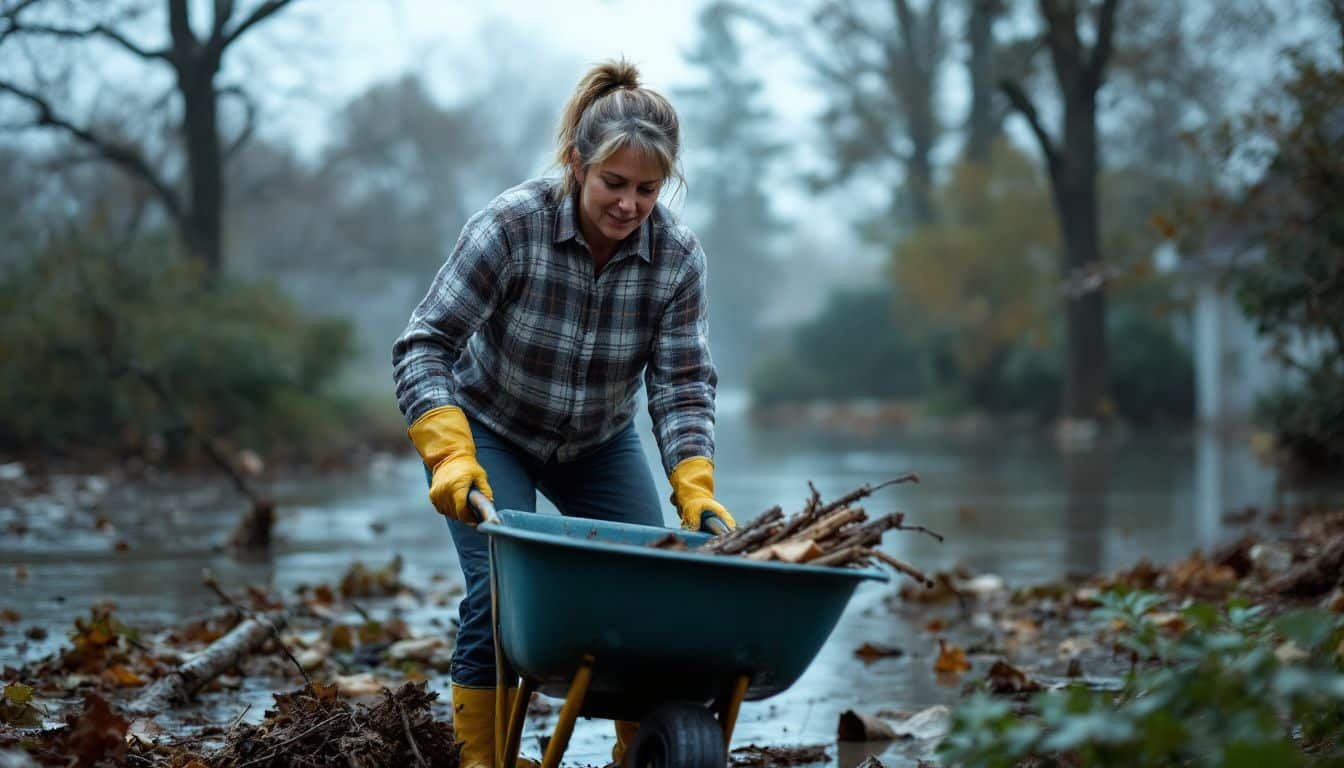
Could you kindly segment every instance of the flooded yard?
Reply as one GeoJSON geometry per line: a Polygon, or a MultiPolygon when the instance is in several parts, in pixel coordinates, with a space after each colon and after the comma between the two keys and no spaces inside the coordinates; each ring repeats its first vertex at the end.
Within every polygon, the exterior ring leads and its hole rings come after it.
{"type": "MultiPolygon", "coordinates": [[[[955,567],[1001,577],[1010,589],[1075,574],[1112,570],[1145,558],[1159,563],[1215,546],[1234,534],[1225,514],[1275,502],[1274,475],[1255,461],[1244,442],[1207,435],[1144,432],[1120,436],[1090,451],[1065,455],[1045,435],[961,436],[900,433],[853,436],[824,431],[759,428],[742,409],[724,408],[718,428],[719,497],[742,521],[778,502],[789,513],[803,506],[810,480],[826,498],[914,470],[923,482],[881,490],[863,505],[872,515],[896,511],[947,536],[945,543],[901,531],[886,534],[884,549],[931,572],[955,567]]],[[[206,569],[226,588],[256,583],[285,593],[302,584],[335,583],[355,559],[377,566],[401,556],[405,582],[448,590],[459,576],[447,528],[426,502],[422,470],[413,456],[379,458],[361,472],[339,477],[294,478],[269,489],[280,505],[275,544],[268,559],[237,560],[220,547],[245,504],[218,478],[52,479],[65,489],[33,499],[0,497],[0,606],[22,616],[0,639],[0,665],[14,665],[40,657],[61,644],[72,620],[100,601],[115,601],[119,618],[130,625],[157,626],[199,615],[218,601],[201,583],[206,569]]],[[[865,752],[835,749],[836,719],[846,709],[911,713],[956,699],[962,686],[938,681],[932,669],[938,634],[927,627],[935,613],[900,607],[895,576],[890,584],[861,586],[833,635],[801,680],[781,696],[743,706],[733,744],[826,744],[831,761],[849,766],[865,752]],[[853,654],[865,642],[897,647],[905,654],[866,662],[853,654]]],[[[565,762],[600,766],[606,761],[613,734],[607,722],[580,720],[565,762]]],[[[256,721],[270,701],[270,689],[248,684],[210,716],[256,721]]],[[[422,605],[404,616],[417,632],[447,631],[456,611],[422,605]]],[[[531,721],[524,737],[524,754],[538,755],[537,737],[549,733],[555,715],[531,721]]],[[[642,432],[651,467],[658,463],[645,418],[642,432]]],[[[447,697],[447,677],[430,677],[430,687],[447,697]]],[[[898,757],[911,747],[896,743],[887,754],[898,757]]],[[[961,641],[974,642],[973,621],[961,641]]]]}

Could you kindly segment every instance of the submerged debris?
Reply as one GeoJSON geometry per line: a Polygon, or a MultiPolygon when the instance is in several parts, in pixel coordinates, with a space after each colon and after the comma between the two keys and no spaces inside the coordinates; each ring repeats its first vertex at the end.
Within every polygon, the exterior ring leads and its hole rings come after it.
{"type": "Polygon", "coordinates": [[[730,755],[730,767],[735,768],[776,768],[807,765],[830,761],[825,745],[764,747],[753,744],[732,749],[730,755]]]}

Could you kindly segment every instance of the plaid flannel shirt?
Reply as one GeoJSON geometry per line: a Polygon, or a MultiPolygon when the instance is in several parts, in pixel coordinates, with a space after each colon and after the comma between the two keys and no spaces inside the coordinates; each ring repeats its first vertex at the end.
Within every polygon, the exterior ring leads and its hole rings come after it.
{"type": "Polygon", "coordinates": [[[435,407],[453,404],[538,459],[568,461],[614,436],[633,419],[641,372],[647,389],[648,406],[665,472],[687,457],[713,457],[716,375],[707,344],[706,258],[693,233],[660,204],[598,274],[577,223],[576,200],[571,196],[559,197],[553,180],[534,179],[505,192],[468,220],[456,244],[392,350],[398,404],[410,424],[435,407]]]}

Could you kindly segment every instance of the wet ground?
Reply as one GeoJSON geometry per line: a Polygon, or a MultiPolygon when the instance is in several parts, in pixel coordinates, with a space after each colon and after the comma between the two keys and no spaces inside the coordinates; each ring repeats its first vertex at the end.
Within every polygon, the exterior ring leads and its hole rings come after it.
{"type": "MultiPolygon", "coordinates": [[[[1223,517],[1246,506],[1274,504],[1273,474],[1256,463],[1242,440],[1164,433],[1130,434],[1082,453],[1063,455],[1049,437],[896,433],[842,436],[826,431],[753,428],[744,413],[728,408],[720,415],[718,465],[720,499],[742,520],[776,502],[792,512],[803,504],[810,479],[827,498],[913,470],[923,482],[880,491],[866,506],[872,514],[899,510],[948,536],[944,545],[914,534],[887,533],[885,549],[932,572],[961,564],[976,573],[1000,575],[1010,587],[1042,582],[1068,574],[1113,570],[1145,557],[1158,562],[1179,558],[1195,547],[1211,548],[1234,533],[1223,517]]],[[[450,584],[457,574],[448,530],[425,502],[422,472],[413,456],[379,458],[364,471],[336,478],[297,478],[268,488],[281,507],[273,552],[264,560],[239,561],[219,548],[245,504],[215,478],[53,478],[53,492],[31,499],[0,496],[0,608],[18,611],[22,619],[0,638],[0,666],[31,660],[59,646],[72,620],[98,601],[115,600],[122,622],[154,626],[196,615],[218,602],[200,583],[205,568],[227,587],[253,583],[286,592],[300,585],[337,581],[355,559],[379,566],[399,554],[404,560],[403,580],[412,584],[450,584]]],[[[955,700],[962,687],[938,681],[932,669],[939,634],[955,638],[957,630],[929,631],[927,610],[890,610],[898,582],[861,587],[831,638],[801,680],[785,694],[743,707],[734,744],[826,744],[830,762],[851,765],[873,750],[835,748],[836,723],[842,710],[911,712],[955,700]],[[905,655],[866,663],[852,653],[865,642],[899,647],[905,655]]],[[[602,765],[613,740],[609,723],[580,722],[566,763],[602,765]]],[[[245,687],[212,715],[256,720],[270,700],[269,689],[245,687]]],[[[420,632],[446,626],[453,612],[443,608],[418,608],[405,617],[420,632]]],[[[536,737],[548,732],[554,717],[534,721],[525,735],[524,753],[538,754],[536,737]]],[[[897,744],[883,758],[914,757],[917,746],[897,744]]],[[[1039,655],[1021,661],[1038,669],[1059,663],[1039,655]]],[[[965,616],[962,643],[974,640],[974,618],[965,616]]],[[[643,431],[651,465],[658,464],[646,422],[643,431]]],[[[977,674],[996,657],[971,657],[977,674]]],[[[431,679],[431,687],[446,693],[447,679],[431,679]]]]}

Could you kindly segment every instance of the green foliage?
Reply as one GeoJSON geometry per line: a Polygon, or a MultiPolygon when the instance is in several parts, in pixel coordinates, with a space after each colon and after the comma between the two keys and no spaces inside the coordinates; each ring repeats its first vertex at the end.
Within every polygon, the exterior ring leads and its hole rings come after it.
{"type": "Polygon", "coordinates": [[[817,399],[840,399],[870,397],[901,398],[922,395],[929,374],[921,369],[924,354],[892,320],[892,299],[888,290],[842,290],[832,295],[820,315],[814,320],[795,329],[789,350],[782,354],[765,358],[757,363],[751,374],[751,389],[755,402],[766,405],[783,402],[817,399]]]}
{"type": "Polygon", "coordinates": [[[970,162],[957,165],[948,181],[938,192],[939,219],[913,231],[893,252],[890,274],[902,297],[904,315],[920,318],[916,329],[936,329],[949,341],[964,375],[972,377],[999,361],[1008,349],[1020,345],[1045,345],[1049,339],[1051,317],[1060,309],[1054,280],[1057,270],[1057,229],[1052,216],[1049,189],[1023,153],[1000,141],[987,168],[970,162]]]}
{"type": "Polygon", "coordinates": [[[1108,314],[1109,388],[1118,413],[1132,423],[1168,422],[1187,423],[1193,419],[1195,408],[1195,391],[1194,370],[1191,351],[1172,331],[1171,316],[1155,314],[1150,306],[1115,303],[1108,314]]]}
{"type": "MultiPolygon", "coordinates": [[[[1057,345],[1018,343],[998,349],[990,360],[969,370],[960,365],[957,331],[932,329],[914,332],[892,312],[901,302],[884,289],[837,292],[815,319],[795,329],[787,352],[766,357],[754,367],[750,384],[754,400],[760,404],[846,398],[933,398],[952,409],[974,407],[998,414],[1029,413],[1044,422],[1058,414],[1063,357],[1057,345]]],[[[1190,353],[1171,330],[1169,318],[1155,315],[1147,305],[1116,304],[1108,319],[1109,346],[1113,350],[1109,381],[1120,416],[1133,423],[1188,422],[1194,413],[1194,374],[1190,353]]]]}
{"type": "Polygon", "coordinates": [[[1126,626],[1118,641],[1140,662],[1118,694],[1076,687],[1036,695],[1031,702],[1035,715],[1022,716],[1005,702],[979,692],[958,709],[951,732],[941,748],[946,764],[973,766],[1059,765],[1086,766],[1194,765],[1201,766],[1336,766],[1344,764],[1344,745],[1337,741],[1344,728],[1344,617],[1317,610],[1303,610],[1272,618],[1258,607],[1234,601],[1221,608],[1199,602],[1180,611],[1187,630],[1175,636],[1153,623],[1151,615],[1167,598],[1140,592],[1113,591],[1104,595],[1095,617],[1126,626]]]}
{"type": "Polygon", "coordinates": [[[351,352],[352,338],[345,321],[309,319],[270,284],[237,282],[224,277],[207,280],[198,266],[177,256],[167,239],[144,241],[124,251],[107,244],[105,239],[75,234],[53,240],[40,251],[0,273],[0,301],[9,318],[0,329],[0,348],[7,362],[0,374],[0,449],[62,452],[79,455],[136,450],[182,460],[195,448],[188,426],[209,438],[222,438],[254,448],[288,448],[300,453],[337,437],[344,417],[340,403],[328,392],[328,384],[351,352]],[[172,403],[155,394],[160,384],[172,403]]]}
{"type": "Polygon", "coordinates": [[[1339,466],[1344,463],[1344,257],[1344,129],[1340,126],[1339,106],[1344,97],[1344,71],[1301,55],[1293,57],[1293,72],[1281,88],[1289,114],[1264,106],[1249,114],[1237,129],[1227,128],[1221,138],[1230,165],[1260,161],[1266,169],[1262,176],[1234,199],[1217,199],[1218,207],[1227,209],[1239,236],[1260,249],[1233,269],[1232,282],[1244,311],[1271,342],[1272,354],[1296,375],[1293,386],[1268,398],[1260,410],[1296,458],[1312,465],[1339,466]]]}

